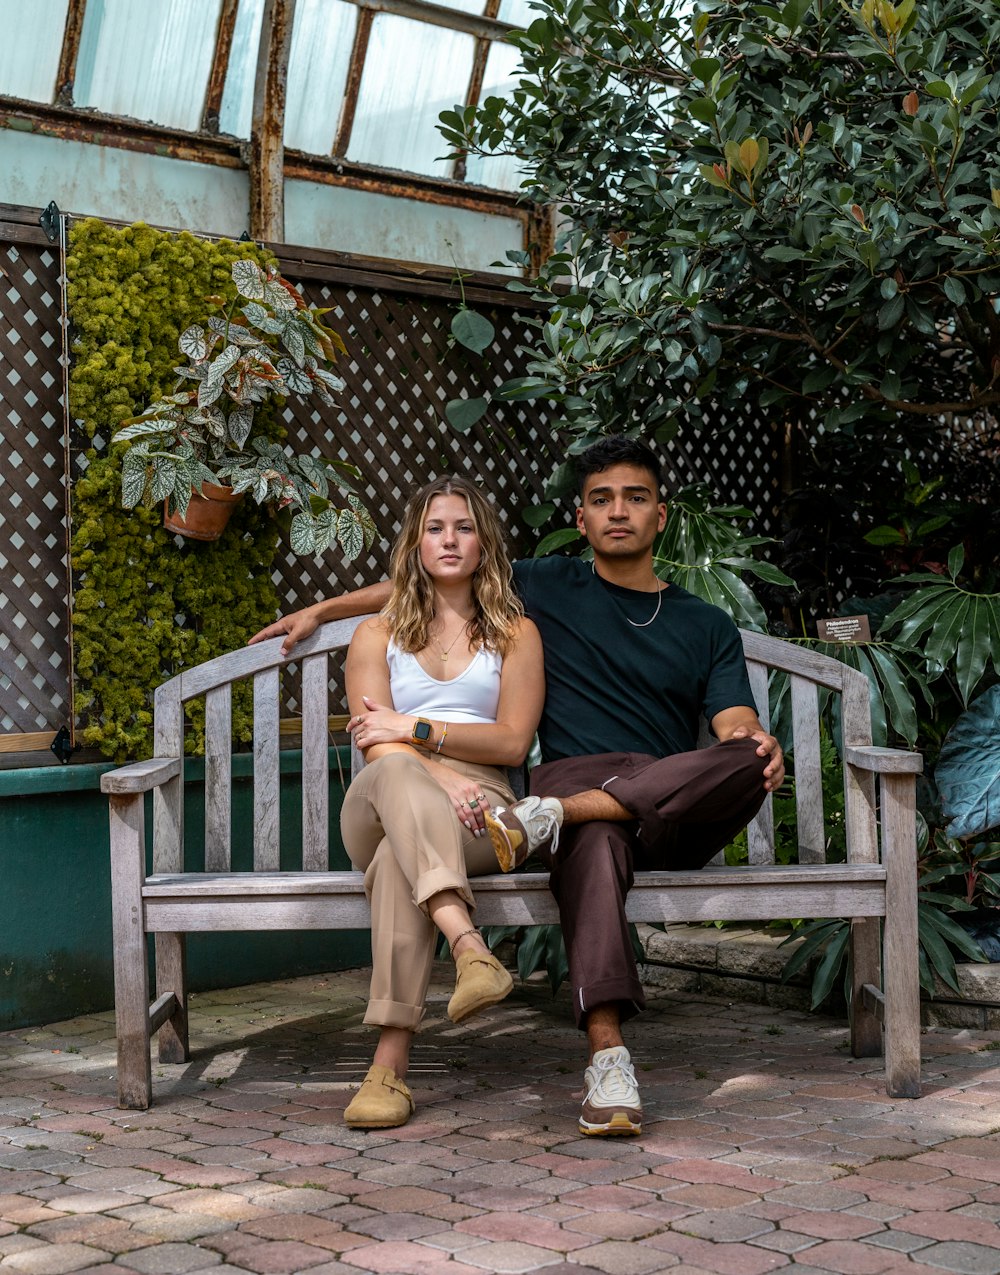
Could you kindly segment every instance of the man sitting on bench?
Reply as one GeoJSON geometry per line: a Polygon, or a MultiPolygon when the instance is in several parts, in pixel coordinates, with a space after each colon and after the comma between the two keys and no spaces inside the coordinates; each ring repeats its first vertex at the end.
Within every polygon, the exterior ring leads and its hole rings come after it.
{"type": "MultiPolygon", "coordinates": [[[[636,440],[607,436],[575,459],[579,488],[576,522],[593,551],[593,562],[561,556],[515,562],[515,579],[528,615],[541,630],[547,695],[538,734],[543,760],[530,774],[531,796],[491,816],[491,831],[502,865],[512,867],[533,851],[547,856],[566,946],[576,1022],[587,1034],[590,1053],[579,1125],[582,1133],[603,1136],[641,1133],[641,1101],[621,1025],[645,1006],[624,909],[634,870],[701,868],[754,817],[768,793],[781,785],[784,769],[781,749],[757,718],[738,631],[726,613],[654,575],[651,547],[667,520],[659,464],[650,449],[636,440]],[[706,716],[719,744],[709,749],[696,749],[700,717],[706,716]]],[[[285,654],[322,623],[382,609],[389,585],[379,583],[305,608],[275,622],[250,639],[254,642],[285,634],[285,654]]]]}

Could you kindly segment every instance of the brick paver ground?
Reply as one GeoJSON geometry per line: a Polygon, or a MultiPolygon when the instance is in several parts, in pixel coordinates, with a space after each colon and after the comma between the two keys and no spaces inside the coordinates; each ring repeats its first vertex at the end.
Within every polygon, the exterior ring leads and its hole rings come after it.
{"type": "Polygon", "coordinates": [[[1000,1033],[938,1028],[924,1034],[924,1097],[913,1102],[885,1097],[879,1060],[851,1059],[844,1022],[803,1013],[674,993],[660,996],[629,1033],[645,1106],[645,1134],[640,1140],[583,1139],[575,1128],[582,1083],[582,1039],[571,1024],[567,1003],[538,985],[520,986],[506,1003],[458,1028],[446,1020],[448,968],[436,970],[425,1030],[417,1037],[410,1080],[419,1110],[403,1130],[365,1133],[344,1128],[340,1115],[367,1066],[373,1037],[361,1023],[368,977],[363,970],[193,996],[191,1063],[154,1067],[154,1106],[144,1114],[115,1107],[113,1019],[108,1013],[0,1035],[0,1272],[46,1275],[103,1270],[113,1275],[197,1272],[448,1275],[541,1271],[549,1275],[762,1274],[784,1268],[851,1274],[1000,1275],[1000,1033]]]}

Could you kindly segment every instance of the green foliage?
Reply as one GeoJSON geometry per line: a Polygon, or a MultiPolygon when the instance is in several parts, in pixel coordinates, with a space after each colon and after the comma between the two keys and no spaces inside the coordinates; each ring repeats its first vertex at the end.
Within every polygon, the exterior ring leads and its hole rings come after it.
{"type": "Polygon", "coordinates": [[[311,308],[271,263],[263,268],[252,260],[240,259],[231,264],[231,284],[223,294],[205,298],[205,304],[218,312],[182,331],[178,345],[188,364],[174,369],[179,378],[170,393],[157,398],[140,413],[123,420],[111,443],[128,445],[122,452],[122,498],[125,508],[166,503],[184,517],[193,491],[200,491],[205,482],[228,485],[237,493],[248,493],[258,503],[292,511],[290,542],[295,553],[321,553],[336,542],[351,560],[374,541],[375,526],[357,496],[349,495],[346,507],[337,509],[330,499],[330,479],[349,490],[354,467],[327,457],[295,456],[269,436],[267,407],[275,398],[316,396],[325,407],[334,405],[332,393],[343,388],[343,380],[332,372],[338,353],[346,352],[341,338],[321,321],[325,311],[311,308]]]}
{"type": "MultiPolygon", "coordinates": [[[[821,781],[826,838],[825,857],[827,862],[846,862],[845,800],[842,762],[829,732],[821,727],[820,738],[821,781]]],[[[794,752],[786,753],[786,778],[781,788],[773,794],[773,804],[775,863],[788,864],[798,862],[798,845],[795,795],[794,752]]],[[[736,866],[748,862],[747,832],[743,831],[724,850],[727,865],[736,866]]]]}
{"type": "MultiPolygon", "coordinates": [[[[151,689],[180,670],[237,647],[275,615],[279,601],[271,580],[278,540],[278,525],[253,505],[238,508],[221,540],[211,544],[186,541],[180,546],[163,528],[160,511],[121,508],[121,462],[107,452],[107,442],[116,427],[158,388],[171,385],[179,335],[203,312],[204,297],[226,287],[234,260],[261,255],[254,245],[203,241],[186,234],[168,235],[140,225],[115,230],[94,219],[72,226],[67,264],[69,311],[74,333],[70,388],[70,409],[90,444],[84,454],[86,470],[73,486],[71,559],[74,576],[73,644],[76,713],[85,721],[81,741],[117,761],[151,755],[151,689]]],[[[249,741],[249,719],[245,704],[234,704],[234,740],[249,741]]],[[[196,721],[187,741],[192,749],[200,748],[201,725],[196,721]]],[[[280,428],[271,422],[270,436],[280,441],[280,428]]]]}
{"type": "Polygon", "coordinates": [[[667,440],[682,423],[697,422],[708,399],[734,402],[753,392],[759,407],[807,428],[811,415],[830,433],[852,433],[856,422],[934,421],[946,410],[975,415],[1000,403],[994,368],[1000,353],[1000,324],[993,303],[1000,290],[1000,171],[996,155],[1000,14],[993,0],[926,0],[835,5],[827,0],[791,0],[781,7],[740,0],[699,7],[693,16],[680,0],[584,5],[575,0],[544,0],[526,34],[514,36],[524,70],[512,98],[442,113],[442,134],[458,149],[516,154],[524,168],[524,194],[557,206],[567,228],[537,280],[523,284],[547,305],[526,377],[507,383],[508,396],[544,396],[558,405],[564,427],[583,439],[624,423],[667,440]]]}
{"type": "Polygon", "coordinates": [[[956,546],[948,556],[947,579],[933,572],[918,572],[902,577],[898,583],[922,585],[903,600],[885,620],[883,628],[887,633],[898,627],[895,643],[921,654],[929,683],[947,673],[965,708],[971,695],[983,684],[984,674],[995,676],[1000,667],[1000,592],[990,595],[970,592],[957,583],[964,561],[964,547],[956,546]]]}
{"type": "MultiPolygon", "coordinates": [[[[553,997],[568,976],[568,961],[561,926],[553,924],[530,926],[497,926],[483,927],[481,934],[492,952],[505,940],[513,940],[519,977],[524,981],[533,973],[544,970],[547,974],[553,997]]],[[[642,961],[645,955],[634,924],[629,923],[629,931],[633,952],[637,961],[642,961]]]]}
{"type": "Polygon", "coordinates": [[[753,517],[751,510],[740,507],[712,508],[707,486],[696,484],[678,491],[670,500],[666,525],[654,545],[654,569],[661,578],[668,579],[728,612],[737,624],[745,628],[766,632],[767,625],[763,607],[741,575],[746,572],[770,584],[794,587],[794,581],[777,568],[752,556],[754,549],[772,542],[768,537],[742,535],[736,522],[753,517]]]}

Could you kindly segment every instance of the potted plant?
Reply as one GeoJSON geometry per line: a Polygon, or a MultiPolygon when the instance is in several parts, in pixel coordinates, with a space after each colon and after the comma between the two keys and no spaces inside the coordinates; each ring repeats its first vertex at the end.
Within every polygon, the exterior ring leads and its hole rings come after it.
{"type": "Polygon", "coordinates": [[[197,539],[214,539],[222,532],[201,525],[216,505],[223,513],[223,526],[234,501],[248,493],[257,503],[291,511],[290,541],[294,553],[323,552],[336,540],[349,559],[374,540],[375,526],[348,479],[358,471],[343,461],[312,455],[293,455],[275,440],[263,404],[292,395],[301,399],[314,394],[329,407],[344,381],[332,371],[338,353],[347,352],[339,336],[321,321],[326,311],[309,306],[273,265],[266,268],[244,258],[231,266],[236,296],[207,298],[217,311],[204,324],[192,324],[179,336],[179,349],[188,361],[175,369],[179,375],[174,390],[124,422],[111,441],[128,445],[122,457],[122,503],[125,508],[164,501],[166,527],[197,539]],[[342,508],[331,500],[331,484],[346,490],[342,508]]]}

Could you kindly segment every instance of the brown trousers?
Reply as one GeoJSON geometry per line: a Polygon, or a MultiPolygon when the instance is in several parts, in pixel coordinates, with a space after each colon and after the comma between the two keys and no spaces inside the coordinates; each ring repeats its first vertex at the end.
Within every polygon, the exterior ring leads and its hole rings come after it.
{"type": "MultiPolygon", "coordinates": [[[[365,1023],[414,1030],[422,1018],[438,933],[427,913],[427,901],[442,891],[455,890],[473,910],[476,904],[467,878],[499,869],[489,837],[476,838],[458,820],[453,804],[415,752],[387,754],[367,765],[348,787],[341,814],[342,841],[354,866],[365,872],[365,887],[372,913],[372,977],[365,1023]]],[[[445,758],[435,761],[479,782],[492,805],[509,805],[514,798],[502,769],[445,758]]]]}
{"type": "Polygon", "coordinates": [[[563,825],[549,883],[557,902],[566,946],[576,1021],[584,1029],[589,1009],[617,1002],[623,1021],[645,1007],[625,912],[625,898],[634,881],[634,870],[676,870],[701,868],[755,816],[765,798],[763,771],[768,759],[756,756],[756,740],[734,740],[659,760],[646,754],[616,753],[565,759],[537,766],[530,774],[531,793],[541,796],[566,797],[602,787],[636,817],[630,822],[595,821],[578,825],[563,825]]]}

